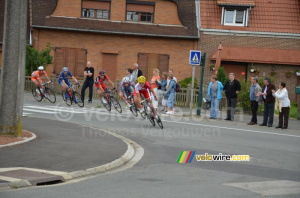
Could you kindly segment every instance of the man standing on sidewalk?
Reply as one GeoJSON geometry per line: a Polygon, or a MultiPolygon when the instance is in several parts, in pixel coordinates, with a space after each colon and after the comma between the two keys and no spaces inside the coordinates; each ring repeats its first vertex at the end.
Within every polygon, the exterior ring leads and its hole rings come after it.
{"type": "Polygon", "coordinates": [[[237,101],[237,95],[241,89],[241,86],[239,81],[235,79],[235,77],[234,73],[230,73],[229,75],[229,79],[226,84],[225,83],[224,89],[227,99],[227,118],[224,120],[233,121],[234,121],[234,117],[237,101]]]}
{"type": "Polygon", "coordinates": [[[136,84],[137,78],[143,75],[143,72],[142,71],[138,69],[138,65],[136,62],[133,66],[133,71],[131,75],[132,76],[131,78],[131,82],[134,86],[136,84]]]}
{"type": "Polygon", "coordinates": [[[86,78],[82,87],[81,94],[82,100],[84,103],[85,91],[88,86],[89,88],[89,98],[88,103],[92,103],[93,92],[94,76],[94,69],[91,65],[91,61],[87,62],[87,67],[85,68],[84,75],[86,78]]]}
{"type": "Polygon", "coordinates": [[[259,84],[258,83],[258,77],[254,76],[251,79],[251,84],[252,82],[250,89],[250,98],[251,104],[252,118],[248,125],[253,125],[257,124],[257,115],[258,105],[261,105],[262,100],[261,96],[258,96],[259,92],[260,94],[262,90],[259,84]]]}
{"type": "Polygon", "coordinates": [[[275,88],[274,84],[271,84],[271,80],[270,79],[266,77],[264,80],[264,85],[262,90],[263,92],[262,94],[264,102],[264,114],[263,123],[259,125],[261,126],[265,126],[272,127],[273,123],[274,113],[275,99],[272,94],[272,90],[275,90],[275,88]]]}

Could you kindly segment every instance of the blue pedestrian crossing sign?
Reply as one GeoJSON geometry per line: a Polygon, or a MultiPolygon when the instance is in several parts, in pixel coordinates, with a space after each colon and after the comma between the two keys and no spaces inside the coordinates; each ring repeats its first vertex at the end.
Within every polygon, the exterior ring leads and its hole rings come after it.
{"type": "Polygon", "coordinates": [[[189,63],[191,65],[200,65],[201,61],[201,51],[190,50],[189,63]]]}

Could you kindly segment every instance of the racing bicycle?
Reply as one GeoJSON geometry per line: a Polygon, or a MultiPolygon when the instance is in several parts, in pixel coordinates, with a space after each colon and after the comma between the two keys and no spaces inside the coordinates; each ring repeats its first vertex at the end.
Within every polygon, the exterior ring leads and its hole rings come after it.
{"type": "Polygon", "coordinates": [[[127,101],[130,106],[130,110],[136,118],[138,115],[138,111],[135,103],[134,102],[133,95],[132,94],[128,96],[127,97],[126,99],[127,101]]]}
{"type": "Polygon", "coordinates": [[[119,102],[115,96],[113,95],[116,93],[112,93],[112,90],[116,90],[114,89],[110,90],[106,89],[103,94],[103,96],[100,100],[102,104],[106,109],[107,111],[111,111],[111,106],[115,106],[113,107],[120,113],[122,113],[122,108],[119,102]]]}
{"type": "Polygon", "coordinates": [[[144,119],[143,114],[144,114],[147,119],[151,122],[154,127],[155,125],[155,120],[156,122],[162,130],[163,128],[163,124],[156,110],[150,106],[150,102],[148,101],[151,99],[147,98],[149,99],[145,99],[141,101],[141,105],[142,104],[144,108],[144,112],[140,114],[144,119]],[[156,116],[156,117],[154,116],[155,114],[156,116]]]}
{"type": "Polygon", "coordinates": [[[78,104],[79,107],[84,107],[84,103],[81,98],[81,95],[77,92],[75,88],[76,88],[76,86],[80,87],[80,85],[81,84],[77,83],[72,85],[67,89],[71,88],[71,91],[68,92],[69,97],[66,98],[65,93],[67,91],[62,91],[62,95],[63,99],[68,106],[71,106],[73,103],[78,104]]]}
{"type": "Polygon", "coordinates": [[[53,90],[47,86],[52,82],[50,81],[42,84],[42,87],[45,87],[43,88],[40,87],[38,88],[37,89],[34,83],[32,89],[32,94],[35,99],[39,102],[41,102],[44,98],[48,100],[49,102],[54,103],[56,102],[56,96],[53,90]]]}

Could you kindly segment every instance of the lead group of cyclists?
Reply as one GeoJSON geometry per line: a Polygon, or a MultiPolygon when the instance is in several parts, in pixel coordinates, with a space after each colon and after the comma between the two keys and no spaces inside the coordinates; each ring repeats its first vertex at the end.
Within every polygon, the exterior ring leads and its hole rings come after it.
{"type": "MultiPolygon", "coordinates": [[[[140,112],[140,113],[144,113],[144,109],[141,103],[141,94],[147,100],[149,101],[151,109],[154,109],[150,95],[150,91],[154,97],[154,100],[158,101],[155,91],[151,87],[149,82],[147,82],[145,76],[141,76],[137,78],[137,82],[134,87],[130,81],[130,77],[124,77],[120,84],[119,97],[125,102],[126,106],[130,107],[131,105],[127,102],[126,98],[132,95],[134,99],[134,102],[140,112]]],[[[96,78],[94,85],[95,85],[98,94],[103,103],[107,102],[103,96],[103,93],[107,92],[107,88],[104,82],[108,82],[112,86],[114,90],[116,89],[114,84],[109,78],[106,74],[104,70],[101,70],[96,78]]],[[[80,84],[77,80],[72,74],[67,67],[64,67],[58,78],[58,82],[64,92],[65,90],[65,100],[69,98],[69,92],[71,88],[71,83],[70,85],[69,76],[75,81],[75,84],[80,84]]],[[[31,76],[31,80],[35,85],[37,90],[43,90],[44,88],[42,84],[43,83],[41,77],[44,76],[48,79],[47,80],[53,84],[50,80],[43,66],[39,66],[37,71],[34,71],[31,76]]],[[[155,111],[153,111],[155,118],[157,117],[155,111]]],[[[76,99],[74,97],[74,102],[77,103],[76,99]]]]}

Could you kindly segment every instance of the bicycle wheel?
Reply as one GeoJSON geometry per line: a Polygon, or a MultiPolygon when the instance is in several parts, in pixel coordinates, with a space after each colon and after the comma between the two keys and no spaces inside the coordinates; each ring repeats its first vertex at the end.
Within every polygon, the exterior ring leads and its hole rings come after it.
{"type": "Polygon", "coordinates": [[[119,102],[115,97],[111,97],[111,102],[115,109],[120,113],[122,113],[122,108],[119,102]]]}
{"type": "Polygon", "coordinates": [[[102,97],[104,98],[100,98],[100,100],[102,104],[105,108],[107,111],[111,111],[111,107],[110,103],[105,99],[107,98],[102,97]]]}
{"type": "Polygon", "coordinates": [[[65,93],[65,91],[62,91],[62,97],[65,102],[68,106],[71,106],[72,105],[72,101],[71,101],[70,97],[66,98],[65,93]]]}
{"type": "Polygon", "coordinates": [[[135,117],[139,116],[138,115],[137,108],[135,104],[134,103],[130,103],[131,107],[130,108],[131,113],[132,112],[135,117]]]}
{"type": "Polygon", "coordinates": [[[159,116],[157,115],[156,121],[160,128],[163,129],[163,124],[159,116]]]}
{"type": "Polygon", "coordinates": [[[33,85],[32,88],[32,94],[35,99],[39,102],[43,99],[40,89],[37,89],[35,85],[33,85]]]}
{"type": "Polygon", "coordinates": [[[56,102],[56,96],[54,92],[51,88],[45,87],[44,94],[45,97],[49,102],[54,103],[56,102]]]}
{"type": "Polygon", "coordinates": [[[74,93],[74,97],[76,101],[76,103],[77,103],[79,107],[84,107],[84,103],[81,98],[81,96],[76,90],[74,93]]]}
{"type": "Polygon", "coordinates": [[[155,125],[155,118],[154,118],[152,113],[150,113],[148,117],[149,119],[149,120],[154,127],[155,125]]]}

